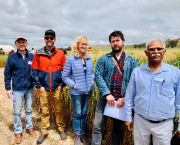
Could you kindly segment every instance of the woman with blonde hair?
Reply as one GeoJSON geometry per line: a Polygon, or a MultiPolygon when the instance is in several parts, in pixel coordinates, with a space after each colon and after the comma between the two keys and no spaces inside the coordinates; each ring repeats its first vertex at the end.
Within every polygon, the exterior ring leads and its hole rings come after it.
{"type": "Polygon", "coordinates": [[[74,144],[77,145],[81,145],[81,142],[86,145],[90,145],[90,143],[85,136],[86,125],[87,111],[89,98],[88,95],[93,90],[94,78],[94,71],[92,62],[91,57],[87,54],[86,54],[88,47],[88,40],[86,36],[79,36],[75,41],[72,47],[72,52],[73,54],[71,56],[67,57],[64,68],[62,76],[62,80],[70,87],[69,93],[70,93],[73,104],[73,126],[75,135],[74,144]],[[71,78],[68,77],[71,76],[71,78]]]}

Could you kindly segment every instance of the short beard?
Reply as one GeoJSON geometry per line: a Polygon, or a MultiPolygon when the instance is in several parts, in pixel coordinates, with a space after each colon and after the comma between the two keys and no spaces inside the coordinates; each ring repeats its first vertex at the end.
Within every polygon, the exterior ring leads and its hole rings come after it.
{"type": "Polygon", "coordinates": [[[123,49],[119,47],[119,49],[117,50],[115,50],[112,48],[113,53],[118,53],[123,49]]]}

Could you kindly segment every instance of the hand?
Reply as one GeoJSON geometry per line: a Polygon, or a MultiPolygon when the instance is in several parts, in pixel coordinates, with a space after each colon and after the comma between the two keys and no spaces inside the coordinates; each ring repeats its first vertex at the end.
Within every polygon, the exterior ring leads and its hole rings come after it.
{"type": "Polygon", "coordinates": [[[55,91],[63,89],[62,88],[62,86],[58,86],[55,90],[55,91]]]}
{"type": "Polygon", "coordinates": [[[110,95],[106,96],[106,97],[108,105],[112,107],[115,106],[115,98],[111,95],[110,95]]]}
{"type": "Polygon", "coordinates": [[[74,85],[73,88],[76,89],[76,85],[74,85]]]}
{"type": "Polygon", "coordinates": [[[117,104],[117,108],[121,108],[124,104],[124,98],[119,98],[117,104]]]}
{"type": "Polygon", "coordinates": [[[7,92],[6,92],[9,99],[11,99],[12,94],[12,90],[7,90],[7,92]]]}
{"type": "Polygon", "coordinates": [[[40,87],[39,90],[41,92],[46,92],[45,88],[44,87],[40,87]]]}
{"type": "Polygon", "coordinates": [[[180,139],[180,131],[177,131],[178,136],[180,139]]]}
{"type": "Polygon", "coordinates": [[[126,129],[130,131],[133,131],[133,123],[131,122],[126,121],[125,124],[126,129]]]}

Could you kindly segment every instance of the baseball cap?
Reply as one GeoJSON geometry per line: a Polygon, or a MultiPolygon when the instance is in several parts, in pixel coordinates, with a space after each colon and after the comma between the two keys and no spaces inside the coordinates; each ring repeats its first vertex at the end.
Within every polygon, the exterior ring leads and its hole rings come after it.
{"type": "Polygon", "coordinates": [[[53,30],[49,29],[50,30],[45,31],[45,35],[51,34],[52,35],[55,37],[56,37],[55,32],[53,30]]]}
{"type": "Polygon", "coordinates": [[[18,36],[15,38],[15,42],[19,39],[23,39],[27,41],[27,39],[23,36],[18,36]]]}

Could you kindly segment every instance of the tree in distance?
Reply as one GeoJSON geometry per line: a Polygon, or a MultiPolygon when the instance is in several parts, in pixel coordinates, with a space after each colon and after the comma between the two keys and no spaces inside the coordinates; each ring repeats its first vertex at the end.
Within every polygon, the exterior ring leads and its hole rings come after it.
{"type": "Polygon", "coordinates": [[[170,48],[169,47],[173,48],[177,46],[178,40],[172,40],[168,39],[167,41],[166,39],[166,48],[170,48]]]}

